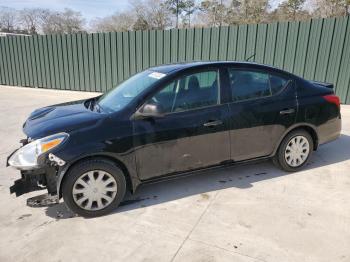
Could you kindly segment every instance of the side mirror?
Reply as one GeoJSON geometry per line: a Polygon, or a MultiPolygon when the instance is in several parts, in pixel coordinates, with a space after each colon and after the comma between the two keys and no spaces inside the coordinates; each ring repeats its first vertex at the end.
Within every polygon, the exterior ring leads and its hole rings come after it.
{"type": "Polygon", "coordinates": [[[159,118],[164,117],[164,111],[162,106],[157,103],[146,103],[137,111],[135,113],[133,117],[135,120],[140,119],[155,118],[159,118]]]}

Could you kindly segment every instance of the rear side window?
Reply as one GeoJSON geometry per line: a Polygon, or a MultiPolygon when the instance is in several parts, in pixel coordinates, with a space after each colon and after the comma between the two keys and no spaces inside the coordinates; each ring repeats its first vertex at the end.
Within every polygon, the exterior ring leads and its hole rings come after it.
{"type": "Polygon", "coordinates": [[[263,97],[271,95],[271,92],[269,82],[269,75],[261,72],[243,70],[229,69],[230,84],[231,86],[232,100],[237,101],[246,100],[256,98],[263,97]]]}
{"type": "Polygon", "coordinates": [[[281,91],[286,85],[288,81],[287,79],[274,75],[271,75],[267,73],[258,71],[241,70],[235,69],[228,69],[232,97],[232,101],[239,101],[260,98],[270,96],[275,94],[281,91]]]}
{"type": "Polygon", "coordinates": [[[286,85],[288,81],[287,79],[274,75],[270,75],[270,82],[272,95],[273,95],[281,91],[286,85]]]}

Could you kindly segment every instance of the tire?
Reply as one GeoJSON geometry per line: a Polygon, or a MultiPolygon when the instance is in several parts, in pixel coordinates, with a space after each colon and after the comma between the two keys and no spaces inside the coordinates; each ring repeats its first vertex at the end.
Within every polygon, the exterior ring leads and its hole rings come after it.
{"type": "Polygon", "coordinates": [[[310,134],[306,131],[302,129],[298,129],[289,133],[282,141],[273,159],[273,163],[278,167],[283,170],[289,172],[295,172],[300,170],[308,161],[313,152],[314,146],[313,140],[310,134]]]}
{"type": "Polygon", "coordinates": [[[113,211],[120,203],[123,199],[126,191],[126,179],[121,169],[114,162],[104,159],[92,159],[90,160],[86,160],[73,166],[66,175],[65,179],[62,186],[62,195],[65,203],[71,211],[79,215],[85,217],[96,217],[105,215],[113,211]]]}

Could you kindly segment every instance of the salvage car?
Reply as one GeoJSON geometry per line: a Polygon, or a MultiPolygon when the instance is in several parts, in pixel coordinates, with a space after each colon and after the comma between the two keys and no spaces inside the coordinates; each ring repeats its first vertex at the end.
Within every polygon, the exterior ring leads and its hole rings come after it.
{"type": "Polygon", "coordinates": [[[272,159],[275,165],[288,172],[298,171],[307,163],[312,153],[321,145],[339,137],[341,128],[340,100],[334,93],[334,86],[330,84],[309,81],[274,67],[254,63],[226,62],[199,62],[165,65],[152,68],[136,74],[105,94],[89,99],[40,108],[31,113],[22,127],[26,138],[22,140],[22,146],[8,157],[8,165],[20,170],[21,176],[9,190],[18,196],[34,190],[47,189],[49,195],[57,202],[62,198],[70,210],[84,217],[93,217],[108,214],[122,202],[126,191],[135,192],[139,185],[190,174],[203,170],[218,168],[254,160],[272,159]]]}

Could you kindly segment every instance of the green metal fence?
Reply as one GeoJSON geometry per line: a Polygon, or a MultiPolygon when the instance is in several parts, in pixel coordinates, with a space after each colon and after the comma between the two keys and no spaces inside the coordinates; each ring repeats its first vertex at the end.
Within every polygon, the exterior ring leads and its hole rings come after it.
{"type": "Polygon", "coordinates": [[[0,84],[8,85],[104,92],[135,73],[146,68],[161,64],[198,60],[243,60],[255,54],[251,61],[273,65],[309,79],[334,83],[336,87],[336,92],[341,98],[343,103],[350,103],[349,85],[350,81],[350,32],[349,17],[327,19],[320,19],[303,22],[282,22],[267,24],[260,24],[213,28],[181,29],[108,33],[84,34],[5,37],[0,37],[0,84]]]}

